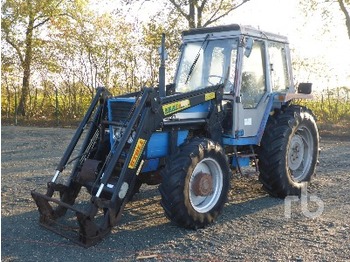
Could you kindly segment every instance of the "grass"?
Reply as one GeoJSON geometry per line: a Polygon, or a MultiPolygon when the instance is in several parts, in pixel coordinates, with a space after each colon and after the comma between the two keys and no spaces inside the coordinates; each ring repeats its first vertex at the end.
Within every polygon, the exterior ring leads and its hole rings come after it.
{"type": "MultiPolygon", "coordinates": [[[[316,95],[314,100],[303,100],[295,101],[295,103],[306,106],[312,110],[316,117],[318,126],[321,135],[329,135],[350,137],[350,88],[343,87],[339,88],[324,91],[316,95]]],[[[17,122],[18,125],[30,126],[53,127],[69,127],[76,128],[79,124],[79,118],[71,119],[67,116],[58,118],[46,116],[42,116],[40,117],[36,117],[26,118],[18,117],[17,122]]],[[[5,114],[2,114],[2,125],[14,125],[15,121],[13,117],[4,117],[5,114]]]]}
{"type": "Polygon", "coordinates": [[[306,106],[313,111],[316,117],[318,126],[320,131],[321,135],[350,136],[350,89],[345,87],[328,90],[316,95],[314,100],[309,100],[297,101],[297,103],[306,106]]]}

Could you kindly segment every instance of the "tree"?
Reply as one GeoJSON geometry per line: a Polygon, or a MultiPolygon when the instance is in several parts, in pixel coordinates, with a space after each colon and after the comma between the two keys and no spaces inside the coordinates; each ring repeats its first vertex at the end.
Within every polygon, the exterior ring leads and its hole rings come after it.
{"type": "Polygon", "coordinates": [[[5,0],[2,5],[2,18],[1,25],[2,37],[6,42],[14,51],[22,69],[22,82],[21,95],[18,107],[18,113],[25,117],[26,113],[26,108],[27,100],[29,95],[33,63],[38,57],[38,51],[45,42],[45,29],[47,29],[48,24],[52,18],[64,15],[66,15],[65,9],[71,6],[71,1],[57,0],[5,0]]]}
{"type": "Polygon", "coordinates": [[[188,23],[188,28],[195,28],[206,27],[216,22],[247,2],[250,0],[218,0],[220,1],[214,0],[169,0],[169,1],[176,12],[180,14],[188,23]]]}
{"type": "Polygon", "coordinates": [[[170,76],[174,73],[175,69],[178,50],[181,40],[181,31],[191,28],[207,27],[216,23],[221,19],[228,15],[233,11],[250,0],[221,0],[217,1],[213,0],[165,0],[161,1],[143,0],[120,0],[124,5],[124,10],[128,10],[129,6],[129,13],[132,13],[131,10],[144,10],[147,5],[158,5],[162,6],[150,18],[145,24],[139,21],[139,17],[134,17],[135,23],[139,23],[142,29],[142,38],[140,42],[142,47],[143,51],[138,54],[139,58],[145,63],[143,67],[147,68],[148,80],[141,82],[154,87],[157,83],[159,59],[158,48],[160,45],[162,32],[166,34],[166,44],[169,57],[167,64],[167,76],[169,82],[170,76]]]}
{"type": "Polygon", "coordinates": [[[134,5],[139,2],[140,6],[140,9],[145,5],[149,4],[150,1],[154,6],[155,2],[159,5],[163,5],[162,11],[157,14],[159,15],[163,14],[167,18],[172,17],[172,19],[178,19],[180,16],[187,24],[187,28],[195,28],[206,27],[213,24],[217,22],[224,17],[228,15],[233,11],[249,1],[251,0],[165,0],[161,1],[143,0],[119,0],[126,5],[134,5]],[[177,18],[171,16],[175,13],[177,18]]]}
{"type": "Polygon", "coordinates": [[[350,13],[350,0],[337,0],[338,3],[340,7],[340,9],[343,13],[345,17],[345,22],[347,29],[349,40],[350,38],[350,16],[349,11],[350,13]]]}
{"type": "Polygon", "coordinates": [[[325,26],[325,30],[329,29],[327,25],[330,22],[340,18],[345,20],[345,24],[347,31],[348,37],[350,40],[350,0],[312,0],[308,1],[299,1],[299,4],[306,14],[312,16],[316,12],[321,12],[324,19],[325,26]],[[335,14],[337,8],[342,15],[335,14]]]}
{"type": "Polygon", "coordinates": [[[19,70],[19,66],[12,61],[11,57],[6,54],[2,52],[1,57],[2,62],[1,65],[1,109],[2,115],[9,119],[11,114],[14,110],[17,102],[15,97],[18,89],[19,84],[18,79],[19,70]]]}

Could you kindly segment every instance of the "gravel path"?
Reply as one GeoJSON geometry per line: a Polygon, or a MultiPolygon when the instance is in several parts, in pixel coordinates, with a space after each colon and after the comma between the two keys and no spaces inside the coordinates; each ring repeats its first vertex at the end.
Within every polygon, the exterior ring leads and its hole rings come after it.
{"type": "Polygon", "coordinates": [[[287,212],[285,201],[270,197],[263,191],[256,177],[245,177],[233,176],[229,199],[222,214],[216,223],[204,229],[193,231],[180,228],[174,225],[167,220],[159,203],[160,199],[156,186],[143,186],[133,202],[128,203],[120,224],[112,230],[112,234],[96,246],[85,249],[39,226],[37,209],[30,195],[30,190],[37,188],[41,192],[45,191],[47,182],[52,178],[55,169],[74,131],[70,129],[2,126],[1,134],[1,261],[186,261],[350,261],[350,161],[350,137],[324,137],[321,142],[322,151],[317,174],[308,190],[307,208],[301,209],[302,201],[291,201],[291,213],[287,212]]]}

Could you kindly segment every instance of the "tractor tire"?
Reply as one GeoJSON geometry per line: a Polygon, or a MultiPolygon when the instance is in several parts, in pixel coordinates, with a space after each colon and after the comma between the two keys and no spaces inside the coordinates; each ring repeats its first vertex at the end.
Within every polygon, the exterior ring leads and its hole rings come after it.
{"type": "Polygon", "coordinates": [[[302,106],[293,105],[274,115],[270,116],[258,150],[259,158],[259,179],[268,193],[273,196],[283,198],[289,195],[295,195],[300,196],[302,188],[307,185],[315,171],[318,158],[319,135],[314,116],[310,110],[302,106]]]}
{"type": "Polygon", "coordinates": [[[202,228],[214,221],[222,211],[227,199],[230,181],[230,171],[225,153],[219,144],[204,138],[195,138],[181,147],[178,153],[171,156],[166,166],[162,172],[162,182],[159,188],[162,197],[161,204],[167,217],[176,224],[185,228],[193,229],[202,228]]]}

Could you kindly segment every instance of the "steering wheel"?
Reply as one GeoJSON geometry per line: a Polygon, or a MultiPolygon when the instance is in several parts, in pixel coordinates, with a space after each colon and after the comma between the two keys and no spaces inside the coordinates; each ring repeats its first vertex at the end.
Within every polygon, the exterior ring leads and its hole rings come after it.
{"type": "Polygon", "coordinates": [[[209,75],[208,78],[208,82],[210,85],[214,85],[222,83],[224,83],[224,81],[227,81],[225,88],[226,91],[231,91],[227,89],[231,88],[229,87],[233,88],[233,83],[230,83],[232,82],[228,79],[225,79],[224,77],[217,75],[209,75]],[[220,78],[220,79],[219,83],[213,84],[215,83],[212,83],[209,79],[212,77],[220,78]]]}
{"type": "Polygon", "coordinates": [[[224,78],[222,76],[218,75],[209,75],[208,77],[208,82],[211,86],[212,85],[220,84],[221,81],[223,83],[224,78]],[[215,78],[213,77],[219,78],[220,78],[220,79],[219,83],[214,83],[216,84],[212,83],[209,79],[211,78],[215,78]]]}

